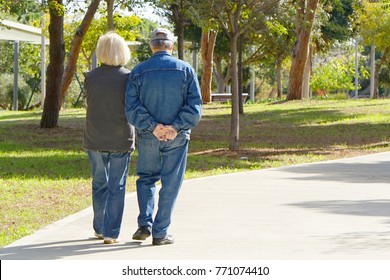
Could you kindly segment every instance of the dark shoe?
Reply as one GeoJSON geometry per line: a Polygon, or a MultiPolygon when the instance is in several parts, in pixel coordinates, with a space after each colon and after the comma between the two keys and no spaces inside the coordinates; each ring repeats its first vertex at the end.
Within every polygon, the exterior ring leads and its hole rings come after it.
{"type": "Polygon", "coordinates": [[[174,239],[171,235],[167,235],[163,238],[153,238],[153,245],[167,245],[172,244],[174,243],[174,239]]]}
{"type": "Polygon", "coordinates": [[[149,226],[142,226],[137,229],[137,231],[133,234],[132,239],[135,240],[146,240],[151,234],[151,227],[149,226]]]}

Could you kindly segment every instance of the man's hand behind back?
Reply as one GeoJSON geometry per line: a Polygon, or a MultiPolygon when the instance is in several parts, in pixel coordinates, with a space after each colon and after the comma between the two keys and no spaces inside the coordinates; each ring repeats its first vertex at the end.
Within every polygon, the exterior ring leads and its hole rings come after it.
{"type": "Polygon", "coordinates": [[[153,135],[160,141],[164,141],[173,140],[175,139],[177,135],[177,131],[171,126],[169,125],[165,126],[162,124],[158,124],[153,132],[153,135]]]}

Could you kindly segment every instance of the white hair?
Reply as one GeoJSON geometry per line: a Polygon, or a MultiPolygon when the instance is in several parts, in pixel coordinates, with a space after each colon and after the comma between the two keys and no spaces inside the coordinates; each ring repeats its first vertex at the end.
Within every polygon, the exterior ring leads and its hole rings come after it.
{"type": "Polygon", "coordinates": [[[157,39],[149,42],[151,49],[166,50],[171,50],[173,48],[174,42],[173,42],[169,40],[161,39],[157,39]]]}
{"type": "Polygon", "coordinates": [[[97,60],[104,64],[112,66],[122,66],[127,64],[130,59],[130,51],[125,40],[119,35],[112,31],[110,31],[100,37],[97,44],[96,51],[97,60]]]}

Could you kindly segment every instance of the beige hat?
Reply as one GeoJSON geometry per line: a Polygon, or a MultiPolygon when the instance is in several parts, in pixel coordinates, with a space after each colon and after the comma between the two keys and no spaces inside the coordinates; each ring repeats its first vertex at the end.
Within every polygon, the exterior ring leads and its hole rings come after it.
{"type": "Polygon", "coordinates": [[[174,36],[168,29],[162,28],[158,28],[153,31],[152,32],[150,38],[151,41],[158,40],[168,40],[173,42],[175,41],[175,37],[174,36]]]}

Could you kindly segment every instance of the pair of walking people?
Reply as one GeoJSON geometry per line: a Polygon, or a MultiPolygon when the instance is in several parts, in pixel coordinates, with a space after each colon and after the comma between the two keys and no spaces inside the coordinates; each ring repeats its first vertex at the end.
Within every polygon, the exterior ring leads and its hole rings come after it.
{"type": "Polygon", "coordinates": [[[130,59],[130,52],[124,39],[114,32],[109,32],[99,38],[96,50],[97,59],[102,65],[86,74],[85,87],[87,106],[86,123],[83,146],[87,152],[90,160],[92,173],[92,204],[94,213],[93,226],[96,238],[103,239],[105,244],[117,244],[123,215],[126,184],[130,160],[135,148],[135,138],[138,152],[137,169],[138,178],[136,182],[139,213],[137,221],[139,227],[133,235],[133,239],[142,241],[152,235],[154,245],[172,244],[175,240],[168,233],[174,207],[184,176],[191,129],[197,125],[201,117],[202,101],[196,73],[190,65],[172,56],[174,36],[168,29],[158,28],[151,33],[150,44],[153,53],[152,57],[136,66],[131,72],[124,67],[130,59]],[[155,205],[156,183],[161,179],[157,211],[154,215],[155,205]]]}

